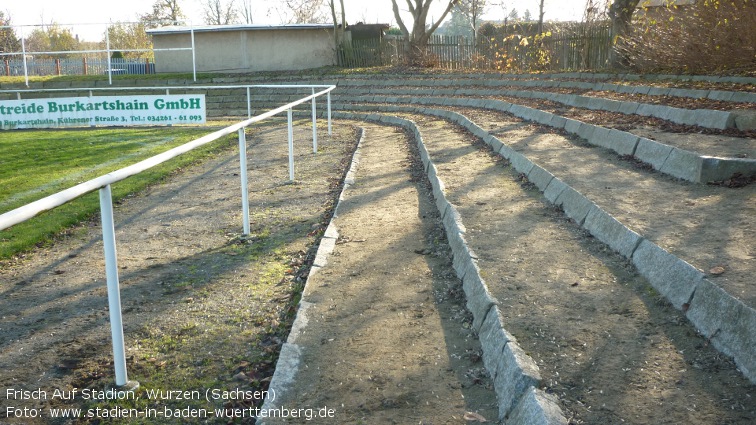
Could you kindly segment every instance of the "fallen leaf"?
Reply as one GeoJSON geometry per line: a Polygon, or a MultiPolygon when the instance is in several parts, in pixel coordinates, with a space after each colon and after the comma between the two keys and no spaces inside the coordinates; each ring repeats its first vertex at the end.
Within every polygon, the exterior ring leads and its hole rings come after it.
{"type": "Polygon", "coordinates": [[[63,359],[58,366],[61,369],[78,369],[79,367],[80,359],[63,359]]]}
{"type": "Polygon", "coordinates": [[[709,270],[709,273],[713,275],[719,275],[723,274],[725,270],[724,267],[720,266],[716,266],[709,270]]]}
{"type": "Polygon", "coordinates": [[[240,372],[233,376],[233,378],[234,380],[244,382],[249,381],[249,377],[243,372],[240,372]]]}
{"type": "Polygon", "coordinates": [[[466,421],[474,421],[482,423],[487,422],[486,418],[479,414],[474,412],[466,412],[463,417],[466,421]]]}

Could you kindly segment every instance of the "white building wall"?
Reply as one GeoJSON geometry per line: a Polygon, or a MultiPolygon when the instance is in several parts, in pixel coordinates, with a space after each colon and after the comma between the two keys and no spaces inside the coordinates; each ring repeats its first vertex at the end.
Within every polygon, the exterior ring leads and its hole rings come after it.
{"type": "MultiPolygon", "coordinates": [[[[246,29],[194,30],[197,72],[244,72],[298,70],[322,67],[336,64],[336,55],[333,46],[332,29],[318,28],[293,28],[246,29]]],[[[189,32],[168,31],[163,32],[158,31],[152,32],[156,71],[162,73],[192,73],[192,54],[190,50],[182,51],[162,51],[158,49],[191,47],[191,36],[189,32]]]]}

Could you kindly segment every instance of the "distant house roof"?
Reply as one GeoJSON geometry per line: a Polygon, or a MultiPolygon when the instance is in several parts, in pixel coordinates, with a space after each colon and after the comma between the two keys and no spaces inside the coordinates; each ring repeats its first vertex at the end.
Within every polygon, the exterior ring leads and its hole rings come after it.
{"type": "Polygon", "coordinates": [[[352,30],[377,31],[384,30],[390,28],[390,24],[366,24],[361,22],[357,22],[359,23],[348,25],[348,29],[352,30]]]}
{"type": "Polygon", "coordinates": [[[332,29],[334,25],[326,24],[297,24],[275,25],[241,24],[236,25],[213,25],[191,26],[168,26],[146,30],[147,34],[174,34],[189,33],[193,30],[195,32],[210,32],[233,31],[241,31],[245,30],[249,31],[262,30],[270,31],[271,30],[300,30],[323,29],[332,29]]]}

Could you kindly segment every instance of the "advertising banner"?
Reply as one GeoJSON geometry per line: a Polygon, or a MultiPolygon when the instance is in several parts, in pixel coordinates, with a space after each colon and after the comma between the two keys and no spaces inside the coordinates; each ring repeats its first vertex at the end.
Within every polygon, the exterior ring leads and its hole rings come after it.
{"type": "Polygon", "coordinates": [[[204,93],[195,95],[136,95],[56,98],[11,100],[0,101],[0,129],[57,128],[91,126],[171,125],[176,124],[202,124],[206,122],[206,107],[204,93]]]}

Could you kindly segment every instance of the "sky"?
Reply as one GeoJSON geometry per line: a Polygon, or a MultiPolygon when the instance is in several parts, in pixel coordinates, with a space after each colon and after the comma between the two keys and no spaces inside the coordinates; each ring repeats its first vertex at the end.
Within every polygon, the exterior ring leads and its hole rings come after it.
{"type": "MultiPolygon", "coordinates": [[[[104,32],[106,23],[134,21],[140,15],[151,11],[154,0],[103,1],[99,0],[0,0],[0,9],[11,15],[13,25],[34,25],[55,22],[69,28],[83,40],[100,41],[104,32]],[[93,23],[101,25],[80,25],[93,23]]],[[[391,0],[344,0],[347,19],[348,23],[362,22],[395,24],[391,0]]],[[[580,20],[587,0],[545,0],[545,20],[580,20]]],[[[517,9],[521,17],[528,8],[533,17],[537,17],[539,0],[487,0],[493,5],[489,6],[484,19],[499,20],[513,9],[517,9]],[[498,4],[503,2],[506,7],[506,13],[498,4]]],[[[253,0],[256,10],[254,24],[281,24],[279,14],[266,10],[276,0],[253,0]]],[[[179,5],[194,25],[203,25],[202,0],[179,0],[179,5]]],[[[434,0],[434,6],[431,10],[429,20],[440,17],[447,0],[434,0]]],[[[406,9],[406,0],[399,0],[400,9],[406,9]]],[[[24,28],[25,33],[33,28],[24,28]]]]}

